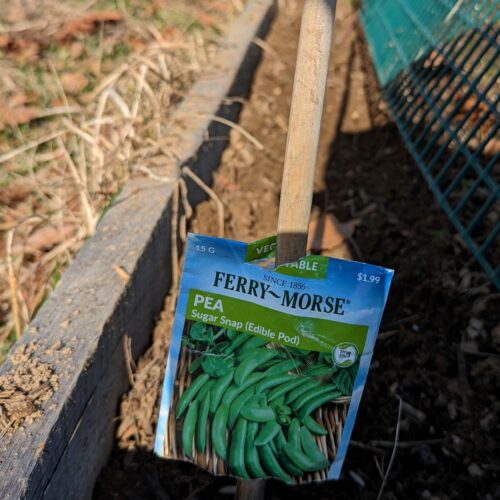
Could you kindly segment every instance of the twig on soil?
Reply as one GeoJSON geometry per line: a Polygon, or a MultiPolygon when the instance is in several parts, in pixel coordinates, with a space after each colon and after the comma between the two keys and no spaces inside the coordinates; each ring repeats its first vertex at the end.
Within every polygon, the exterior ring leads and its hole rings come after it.
{"type": "Polygon", "coordinates": [[[379,473],[381,479],[383,480],[384,476],[383,470],[382,467],[377,458],[376,455],[372,455],[377,469],[379,473]]]}
{"type": "Polygon", "coordinates": [[[20,315],[20,311],[18,299],[18,292],[17,279],[14,271],[12,257],[12,246],[14,230],[7,231],[6,240],[6,259],[10,291],[12,312],[14,319],[16,338],[18,340],[22,333],[22,324],[20,315]]]}
{"type": "Polygon", "coordinates": [[[75,105],[71,106],[69,105],[67,106],[63,106],[57,107],[47,108],[41,111],[37,116],[37,118],[44,118],[64,114],[71,114],[78,113],[82,111],[80,106],[75,105]]]}
{"type": "Polygon", "coordinates": [[[186,184],[183,178],[181,176],[179,179],[179,186],[184,212],[181,216],[180,238],[182,242],[185,242],[187,237],[187,221],[190,220],[193,214],[193,209],[189,202],[188,197],[188,193],[186,184]]]}
{"type": "Polygon", "coordinates": [[[391,328],[395,326],[407,323],[418,319],[420,315],[418,314],[414,314],[407,317],[387,323],[383,324],[382,325],[383,328],[391,328]]]}
{"type": "Polygon", "coordinates": [[[397,329],[393,329],[395,330],[390,330],[382,332],[378,334],[378,340],[383,340],[391,337],[399,333],[399,330],[397,329]]]}
{"type": "Polygon", "coordinates": [[[372,452],[381,455],[385,455],[385,452],[375,446],[357,441],[351,439],[350,443],[353,447],[372,452]]]}
{"type": "Polygon", "coordinates": [[[126,333],[123,337],[123,347],[126,369],[128,378],[131,386],[135,388],[135,380],[133,367],[135,367],[135,363],[133,362],[131,346],[131,339],[126,333]]]}
{"type": "Polygon", "coordinates": [[[205,191],[212,200],[216,203],[218,215],[218,228],[219,226],[218,234],[219,238],[224,236],[224,207],[222,202],[212,189],[207,186],[189,167],[185,166],[182,169],[182,173],[190,177],[199,187],[205,191]]]}
{"type": "MultiPolygon", "coordinates": [[[[442,443],[444,440],[444,438],[436,438],[434,439],[421,440],[405,441],[398,441],[397,447],[402,449],[405,448],[411,448],[422,445],[436,445],[442,443]]],[[[372,446],[379,447],[384,447],[389,448],[394,447],[394,442],[385,440],[374,440],[370,442],[372,446]]]]}
{"type": "Polygon", "coordinates": [[[264,51],[266,52],[274,58],[278,59],[279,55],[277,51],[270,46],[266,41],[261,38],[257,37],[254,37],[253,42],[256,45],[264,51]]]}
{"type": "Polygon", "coordinates": [[[489,352],[479,351],[469,347],[467,345],[462,343],[460,346],[461,351],[466,354],[473,355],[481,357],[493,357],[499,359],[500,359],[500,354],[489,352]]]}
{"type": "Polygon", "coordinates": [[[256,138],[240,125],[220,116],[213,115],[197,114],[200,116],[204,116],[209,118],[214,121],[225,125],[237,131],[252,143],[258,150],[262,151],[265,149],[261,142],[256,139],[256,138]]]}
{"type": "Polygon", "coordinates": [[[380,500],[382,497],[384,489],[387,483],[388,478],[393,465],[399,443],[400,426],[402,414],[403,406],[403,399],[396,395],[399,400],[399,404],[397,422],[394,441],[393,446],[393,450],[386,470],[385,475],[380,488],[379,492],[377,496],[377,500],[380,500]]]}
{"type": "Polygon", "coordinates": [[[178,183],[173,192],[172,206],[171,229],[171,245],[172,287],[174,290],[177,289],[179,280],[178,257],[178,224],[179,208],[180,198],[179,194],[180,188],[178,183]]]}

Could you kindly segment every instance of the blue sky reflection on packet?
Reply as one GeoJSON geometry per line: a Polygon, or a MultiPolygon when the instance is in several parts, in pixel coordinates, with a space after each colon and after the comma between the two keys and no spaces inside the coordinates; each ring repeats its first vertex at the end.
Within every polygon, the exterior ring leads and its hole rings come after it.
{"type": "Polygon", "coordinates": [[[257,265],[256,260],[248,261],[249,257],[272,256],[273,237],[251,244],[205,236],[189,234],[187,243],[185,263],[174,322],[163,388],[154,452],[160,456],[191,461],[213,473],[257,477],[263,474],[293,483],[300,478],[304,482],[339,478],[371,360],[374,346],[393,274],[392,270],[363,263],[316,256],[305,257],[293,265],[275,270],[257,265]],[[259,445],[243,450],[248,439],[256,439],[259,445]],[[338,424],[343,426],[340,442],[336,441],[338,424]]]}

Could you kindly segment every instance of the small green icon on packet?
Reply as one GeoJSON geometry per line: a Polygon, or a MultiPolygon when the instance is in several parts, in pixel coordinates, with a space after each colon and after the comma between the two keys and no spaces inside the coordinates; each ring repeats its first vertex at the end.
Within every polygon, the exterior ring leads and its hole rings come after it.
{"type": "Polygon", "coordinates": [[[333,348],[332,355],[333,363],[337,366],[344,368],[351,366],[355,363],[358,358],[359,354],[358,350],[355,344],[347,342],[343,342],[338,344],[333,348]]]}

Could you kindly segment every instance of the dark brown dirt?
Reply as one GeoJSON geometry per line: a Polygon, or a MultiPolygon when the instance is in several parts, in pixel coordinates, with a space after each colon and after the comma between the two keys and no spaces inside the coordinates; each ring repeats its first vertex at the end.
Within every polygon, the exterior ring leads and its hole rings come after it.
{"type": "MultiPolygon", "coordinates": [[[[375,499],[387,470],[397,425],[400,430],[399,445],[383,498],[464,499],[500,499],[500,403],[497,396],[500,380],[500,294],[496,293],[460,242],[450,222],[441,211],[389,118],[370,64],[364,40],[348,2],[339,3],[335,38],[314,201],[317,212],[332,213],[343,222],[356,221],[355,242],[364,260],[396,269],[396,274],[341,481],[290,488],[276,481],[267,482],[266,499],[303,498],[375,499]],[[400,422],[397,418],[399,401],[397,395],[406,403],[400,422]]],[[[227,237],[249,241],[275,232],[287,118],[289,109],[300,9],[291,1],[280,13],[267,40],[264,58],[257,72],[251,98],[242,111],[240,124],[265,145],[265,151],[258,151],[235,132],[214,180],[214,189],[225,205],[227,237]]],[[[95,488],[95,498],[229,498],[235,488],[233,479],[216,479],[191,465],[157,459],[151,452],[158,407],[158,399],[168,347],[169,307],[156,328],[154,344],[139,363],[135,378],[135,389],[123,398],[117,445],[95,488]]],[[[191,230],[216,233],[215,207],[209,201],[198,206],[191,230]]]]}

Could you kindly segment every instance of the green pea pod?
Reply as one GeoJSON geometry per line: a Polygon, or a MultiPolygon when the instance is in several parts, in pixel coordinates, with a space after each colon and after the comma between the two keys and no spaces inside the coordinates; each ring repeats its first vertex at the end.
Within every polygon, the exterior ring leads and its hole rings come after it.
{"type": "Polygon", "coordinates": [[[301,408],[299,413],[299,417],[301,421],[309,415],[320,406],[337,398],[342,394],[338,391],[336,391],[331,393],[321,394],[312,399],[305,405],[301,408]]]}
{"type": "Polygon", "coordinates": [[[238,336],[237,334],[228,346],[227,346],[223,349],[223,353],[227,355],[232,353],[249,338],[249,334],[247,334],[242,332],[238,332],[238,336]]]}
{"type": "Polygon", "coordinates": [[[247,422],[244,418],[239,418],[231,437],[231,443],[229,455],[229,466],[233,473],[237,476],[245,479],[249,479],[249,476],[246,470],[245,463],[245,441],[247,430],[247,422]]]}
{"type": "Polygon", "coordinates": [[[211,435],[212,441],[212,445],[216,453],[221,459],[226,460],[227,454],[227,447],[226,432],[229,409],[228,405],[221,405],[216,412],[212,422],[211,435]]]}
{"type": "Polygon", "coordinates": [[[278,450],[275,443],[274,444],[274,440],[272,440],[268,442],[267,446],[269,446],[274,455],[277,456],[278,452],[278,450]]]}
{"type": "Polygon", "coordinates": [[[291,422],[288,429],[288,438],[287,440],[290,445],[297,449],[301,449],[300,438],[300,423],[298,419],[294,418],[291,422]]]}
{"type": "Polygon", "coordinates": [[[290,407],[283,404],[282,404],[275,407],[274,408],[279,415],[291,415],[292,411],[290,407]]]}
{"type": "Polygon", "coordinates": [[[201,453],[205,452],[206,445],[207,427],[208,418],[210,403],[210,392],[207,392],[203,400],[199,400],[198,416],[196,426],[196,432],[195,436],[196,446],[197,450],[201,453]]]}
{"type": "Polygon", "coordinates": [[[289,484],[293,482],[290,477],[282,468],[276,457],[273,452],[269,444],[258,448],[260,457],[263,465],[268,474],[274,477],[282,480],[289,484]]]}
{"type": "Polygon", "coordinates": [[[193,398],[197,400],[201,403],[206,395],[211,389],[215,380],[209,380],[198,392],[195,398],[193,398]]]}
{"type": "Polygon", "coordinates": [[[236,357],[236,362],[237,360],[238,364],[242,362],[246,359],[250,357],[253,357],[258,355],[262,352],[268,350],[267,348],[261,347],[260,348],[256,348],[248,349],[242,352],[236,357]]]}
{"type": "Polygon", "coordinates": [[[253,387],[265,375],[261,372],[257,372],[250,375],[247,380],[243,385],[239,386],[235,384],[231,384],[224,393],[222,400],[222,404],[226,404],[230,406],[231,404],[238,395],[250,387],[253,387]]]}
{"type": "Polygon", "coordinates": [[[287,395],[285,400],[286,404],[290,405],[304,394],[310,393],[312,391],[317,387],[318,387],[322,384],[317,380],[313,379],[309,379],[308,382],[292,391],[287,395]]]}
{"type": "Polygon", "coordinates": [[[280,425],[283,426],[288,426],[290,425],[292,420],[290,415],[282,414],[278,414],[277,416],[277,420],[280,425]]]}
{"type": "Polygon", "coordinates": [[[213,387],[211,391],[210,412],[211,415],[215,414],[219,406],[219,404],[224,393],[230,385],[233,379],[234,371],[230,370],[227,374],[217,380],[213,387]]]}
{"type": "Polygon", "coordinates": [[[303,476],[304,472],[296,465],[291,461],[286,453],[282,450],[279,455],[279,461],[282,466],[284,470],[293,476],[298,477],[303,476]]]}
{"type": "Polygon", "coordinates": [[[269,402],[269,406],[276,410],[277,408],[278,407],[284,404],[284,396],[283,396],[276,398],[269,402]]]}
{"type": "Polygon", "coordinates": [[[190,405],[183,423],[182,432],[182,442],[183,450],[186,456],[193,459],[193,441],[198,415],[198,409],[199,403],[195,400],[190,405]]]}
{"type": "Polygon", "coordinates": [[[319,435],[325,435],[328,433],[326,429],[320,424],[312,417],[312,416],[308,415],[302,421],[305,426],[313,433],[319,435]]]}
{"type": "Polygon", "coordinates": [[[266,444],[273,439],[276,435],[281,429],[280,424],[274,420],[270,420],[263,425],[260,429],[258,434],[255,440],[255,446],[261,446],[266,444]]]}
{"type": "Polygon", "coordinates": [[[241,386],[248,379],[249,375],[263,363],[273,358],[277,355],[277,349],[263,349],[258,355],[245,358],[241,363],[236,369],[234,375],[234,380],[236,384],[241,386]]]}
{"type": "Polygon", "coordinates": [[[207,383],[210,378],[208,374],[203,374],[198,376],[184,392],[178,401],[175,409],[176,419],[178,419],[184,412],[193,398],[194,398],[199,390],[207,383]]]}
{"type": "Polygon", "coordinates": [[[291,380],[281,385],[276,387],[268,393],[268,400],[271,401],[274,399],[284,395],[296,388],[306,383],[307,383],[307,379],[303,377],[297,376],[296,375],[295,380],[291,380]]]}
{"type": "Polygon", "coordinates": [[[268,340],[261,337],[253,336],[253,335],[243,343],[238,349],[238,354],[248,351],[255,348],[258,348],[268,343],[268,340]]]}
{"type": "Polygon", "coordinates": [[[314,460],[319,463],[326,460],[328,462],[327,457],[322,453],[310,431],[303,425],[300,430],[300,434],[302,449],[304,453],[314,460]]]}
{"type": "Polygon", "coordinates": [[[266,375],[279,375],[288,372],[292,370],[296,370],[300,367],[302,363],[297,360],[292,360],[288,359],[275,364],[265,371],[266,375]]]}
{"type": "Polygon", "coordinates": [[[228,421],[228,425],[229,429],[233,428],[239,416],[241,409],[248,401],[252,397],[254,393],[254,387],[250,387],[245,390],[237,397],[233,401],[230,406],[228,421]]]}
{"type": "Polygon", "coordinates": [[[255,439],[259,426],[258,422],[248,422],[247,430],[247,434],[245,442],[245,462],[247,470],[252,478],[261,478],[267,476],[261,465],[258,453],[257,448],[254,444],[255,439]]]}
{"type": "Polygon", "coordinates": [[[250,421],[258,422],[260,423],[270,421],[275,419],[275,414],[273,410],[269,407],[265,408],[257,407],[244,407],[240,411],[241,416],[250,421]]]}
{"type": "Polygon", "coordinates": [[[308,402],[321,395],[338,392],[339,397],[342,393],[340,391],[336,391],[335,386],[331,385],[325,385],[327,386],[322,386],[318,388],[310,393],[303,396],[293,403],[292,407],[297,411],[308,403],[308,402]]]}
{"type": "Polygon", "coordinates": [[[330,463],[324,458],[320,461],[315,460],[308,456],[298,449],[293,446],[288,442],[283,449],[284,452],[293,463],[299,468],[304,471],[313,472],[321,470],[327,467],[330,463]]]}
{"type": "Polygon", "coordinates": [[[279,453],[283,448],[284,446],[287,442],[285,436],[283,432],[280,427],[279,431],[274,438],[274,442],[279,453]]]}
{"type": "Polygon", "coordinates": [[[256,393],[261,393],[271,388],[285,383],[291,380],[295,380],[298,376],[286,373],[281,375],[273,375],[271,376],[265,375],[265,377],[256,387],[256,393]]]}

